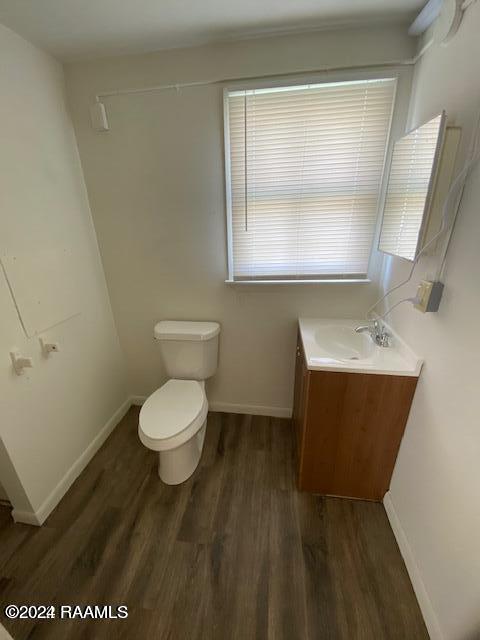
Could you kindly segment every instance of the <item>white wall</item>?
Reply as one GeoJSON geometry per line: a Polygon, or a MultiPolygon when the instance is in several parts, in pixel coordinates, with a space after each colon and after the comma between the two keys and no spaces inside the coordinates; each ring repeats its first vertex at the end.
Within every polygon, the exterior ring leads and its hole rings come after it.
{"type": "Polygon", "coordinates": [[[28,339],[23,331],[4,276],[0,271],[0,394],[1,398],[0,447],[0,478],[16,510],[44,516],[60,497],[79,469],[68,475],[74,465],[126,399],[124,364],[113,320],[90,212],[72,125],[66,108],[62,67],[57,62],[6,28],[0,25],[0,182],[0,250],[5,256],[5,246],[16,247],[20,255],[30,229],[37,228],[39,218],[45,221],[46,231],[55,236],[58,227],[66,228],[71,244],[76,247],[75,259],[66,275],[74,281],[80,315],[45,332],[41,336],[60,342],[61,352],[46,359],[41,355],[38,337],[28,339]],[[35,367],[19,377],[12,372],[9,352],[14,346],[33,358],[35,367]]]}
{"type": "Polygon", "coordinates": [[[299,36],[277,37],[74,64],[67,67],[67,84],[81,157],[119,335],[127,357],[132,394],[147,395],[165,379],[152,339],[153,325],[159,318],[220,320],[222,327],[219,370],[209,389],[210,400],[218,407],[219,403],[267,407],[267,413],[291,407],[295,334],[297,316],[358,316],[375,297],[375,285],[350,285],[226,286],[225,204],[224,199],[222,87],[189,88],[179,92],[138,94],[105,99],[111,130],[107,133],[94,133],[89,122],[89,107],[97,92],[128,87],[143,87],[156,84],[253,76],[312,70],[332,66],[369,64],[409,58],[413,52],[413,41],[406,36],[404,29],[384,28],[314,33],[299,36]]]}
{"type": "MultiPolygon", "coordinates": [[[[416,584],[432,637],[453,640],[480,638],[480,519],[479,497],[480,477],[480,375],[477,361],[480,350],[480,288],[479,284],[480,262],[479,242],[480,238],[480,167],[476,166],[470,177],[448,255],[444,297],[438,314],[421,315],[409,305],[400,306],[392,315],[393,324],[399,332],[426,361],[392,480],[390,497],[409,546],[418,571],[416,584]]],[[[421,60],[416,71],[411,108],[411,126],[419,124],[445,108],[451,121],[463,127],[463,145],[460,164],[464,161],[480,106],[480,86],[478,62],[480,58],[480,2],[467,9],[461,29],[447,47],[434,45],[421,60]]],[[[398,259],[387,259],[385,266],[385,286],[401,281],[408,267],[398,259]]],[[[432,262],[422,261],[416,271],[415,283],[432,273],[432,262]]],[[[414,294],[414,286],[405,288],[390,301],[414,294]]]]}

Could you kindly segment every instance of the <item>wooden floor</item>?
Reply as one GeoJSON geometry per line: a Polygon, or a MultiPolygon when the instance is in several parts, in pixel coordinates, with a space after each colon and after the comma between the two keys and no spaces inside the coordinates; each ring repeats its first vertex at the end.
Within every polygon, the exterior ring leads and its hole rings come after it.
{"type": "Polygon", "coordinates": [[[381,504],[318,497],[295,491],[293,441],[289,420],[222,414],[209,414],[206,443],[200,467],[188,482],[176,488],[163,485],[157,475],[157,455],[141,446],[136,433],[138,410],[133,407],[41,529],[12,523],[5,508],[0,513],[0,598],[2,607],[8,603],[101,604],[128,605],[129,619],[114,621],[10,621],[0,618],[16,640],[28,639],[227,640],[383,640],[416,640],[428,637],[401,557],[381,504]]]}

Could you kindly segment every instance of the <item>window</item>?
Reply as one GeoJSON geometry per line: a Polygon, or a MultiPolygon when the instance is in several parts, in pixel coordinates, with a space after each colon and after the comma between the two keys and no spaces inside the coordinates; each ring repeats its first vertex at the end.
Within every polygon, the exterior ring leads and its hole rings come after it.
{"type": "Polygon", "coordinates": [[[287,280],[366,279],[375,230],[380,187],[395,95],[395,79],[329,83],[257,89],[225,91],[227,196],[229,232],[229,281],[287,280]]]}

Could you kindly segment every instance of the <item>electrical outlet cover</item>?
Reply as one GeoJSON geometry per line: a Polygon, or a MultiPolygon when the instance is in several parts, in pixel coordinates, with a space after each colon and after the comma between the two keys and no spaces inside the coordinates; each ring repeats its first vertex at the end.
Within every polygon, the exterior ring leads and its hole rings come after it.
{"type": "Polygon", "coordinates": [[[443,292],[444,285],[438,281],[430,281],[422,280],[417,289],[417,295],[418,303],[414,304],[415,308],[423,313],[430,312],[437,312],[443,292]]]}
{"type": "Polygon", "coordinates": [[[424,313],[426,312],[430,295],[431,290],[433,283],[429,281],[422,281],[418,287],[417,292],[417,296],[418,302],[414,305],[416,309],[424,313]]]}

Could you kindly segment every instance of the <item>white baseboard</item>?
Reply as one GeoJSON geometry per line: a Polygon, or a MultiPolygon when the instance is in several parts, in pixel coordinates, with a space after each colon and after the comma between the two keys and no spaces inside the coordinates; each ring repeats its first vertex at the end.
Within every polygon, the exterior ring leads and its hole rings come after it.
{"type": "MultiPolygon", "coordinates": [[[[17,522],[38,526],[42,524],[61,500],[75,480],[81,473],[110,434],[132,405],[141,406],[146,400],[146,396],[131,396],[121,406],[108,421],[96,437],[74,463],[42,504],[38,510],[34,511],[12,510],[12,517],[17,522]]],[[[289,408],[224,403],[220,402],[211,402],[209,408],[213,411],[235,413],[241,413],[249,415],[259,415],[284,418],[290,418],[293,411],[289,408]]]]}
{"type": "MultiPolygon", "coordinates": [[[[130,396],[119,408],[106,423],[102,429],[66,473],[42,504],[37,511],[12,510],[12,517],[17,522],[38,526],[42,525],[46,519],[64,496],[70,487],[87,465],[132,405],[140,406],[146,401],[146,396],[130,396]]],[[[235,404],[218,402],[211,402],[209,408],[213,411],[267,416],[285,418],[290,418],[292,414],[291,408],[273,407],[254,405],[235,404]]]]}
{"type": "Polygon", "coordinates": [[[42,504],[37,511],[23,511],[12,509],[12,517],[17,522],[39,526],[44,522],[66,493],[70,487],[105,441],[110,434],[127,412],[131,405],[131,400],[129,397],[117,410],[111,417],[94,439],[72,465],[42,504]]]}
{"type": "Polygon", "coordinates": [[[292,409],[287,407],[274,407],[258,405],[236,404],[213,401],[208,403],[210,411],[254,415],[284,418],[291,418],[292,414],[292,409]]]}
{"type": "MultiPolygon", "coordinates": [[[[239,404],[227,403],[215,401],[211,401],[209,404],[209,410],[216,412],[221,412],[241,414],[266,416],[284,418],[291,418],[292,414],[292,408],[277,407],[273,407],[258,405],[239,404]]],[[[131,401],[132,405],[140,406],[146,401],[146,396],[132,396],[131,401]]]]}
{"type": "Polygon", "coordinates": [[[13,509],[11,513],[12,517],[15,522],[32,525],[39,526],[42,524],[37,515],[37,512],[21,510],[13,509]]]}
{"type": "Polygon", "coordinates": [[[404,561],[415,593],[431,640],[444,640],[444,636],[424,583],[416,560],[393,504],[390,492],[387,492],[384,497],[383,503],[392,529],[404,561]]]}

